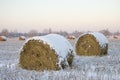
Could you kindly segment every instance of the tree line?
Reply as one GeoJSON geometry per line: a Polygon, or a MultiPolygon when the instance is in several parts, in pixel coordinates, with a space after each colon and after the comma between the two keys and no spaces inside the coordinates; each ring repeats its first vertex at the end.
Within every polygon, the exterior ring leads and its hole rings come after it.
{"type": "MultiPolygon", "coordinates": [[[[37,32],[39,31],[32,29],[34,30],[31,30],[27,33],[25,33],[17,32],[17,30],[13,31],[9,31],[8,29],[2,29],[0,33],[0,36],[12,37],[10,38],[15,37],[23,36],[30,37],[37,36],[41,36],[52,33],[60,34],[64,36],[72,35],[76,37],[77,37],[83,33],[85,32],[76,30],[70,33],[69,33],[66,31],[52,31],[52,30],[50,27],[49,29],[45,29],[41,32],[37,32]]],[[[98,31],[102,33],[106,36],[116,35],[120,35],[120,32],[118,31],[117,31],[113,33],[111,32],[107,29],[103,29],[103,30],[98,31]]]]}

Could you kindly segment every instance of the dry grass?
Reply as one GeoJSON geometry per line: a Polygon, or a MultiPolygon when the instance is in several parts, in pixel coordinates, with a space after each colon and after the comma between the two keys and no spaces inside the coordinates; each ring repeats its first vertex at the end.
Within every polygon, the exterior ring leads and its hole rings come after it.
{"type": "Polygon", "coordinates": [[[58,70],[60,69],[58,65],[57,64],[58,60],[58,56],[56,55],[54,50],[50,48],[51,47],[47,44],[44,44],[44,43],[37,40],[31,40],[29,41],[24,45],[23,50],[20,54],[20,64],[22,68],[33,70],[58,70]]]}

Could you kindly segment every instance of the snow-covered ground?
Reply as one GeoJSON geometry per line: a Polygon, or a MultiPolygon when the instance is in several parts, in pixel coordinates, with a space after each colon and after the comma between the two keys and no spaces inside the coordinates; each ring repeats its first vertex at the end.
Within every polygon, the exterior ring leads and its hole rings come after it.
{"type": "MultiPolygon", "coordinates": [[[[1,42],[0,43],[0,80],[120,80],[120,40],[109,40],[109,51],[108,55],[99,57],[91,56],[93,57],[75,56],[75,58],[72,67],[68,69],[57,71],[41,71],[27,70],[20,68],[18,62],[19,64],[19,51],[21,47],[24,42],[25,41],[13,40],[7,40],[9,41],[1,42]]],[[[75,41],[72,41],[72,45],[74,42],[75,41]]]]}

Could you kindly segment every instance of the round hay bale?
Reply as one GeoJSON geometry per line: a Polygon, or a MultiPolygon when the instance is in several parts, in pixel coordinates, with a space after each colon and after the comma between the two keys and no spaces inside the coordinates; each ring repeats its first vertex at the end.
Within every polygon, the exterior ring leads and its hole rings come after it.
{"type": "Polygon", "coordinates": [[[106,37],[101,33],[97,32],[89,32],[87,33],[86,33],[80,36],[77,41],[75,48],[77,49],[75,49],[77,54],[77,55],[90,56],[99,56],[107,54],[108,50],[108,41],[106,37]]]}
{"type": "Polygon", "coordinates": [[[71,35],[67,36],[67,39],[72,40],[76,39],[75,38],[75,36],[71,35]]]}
{"type": "Polygon", "coordinates": [[[7,37],[5,36],[0,36],[0,41],[6,41],[7,39],[7,37]]]}
{"type": "Polygon", "coordinates": [[[50,35],[43,36],[33,37],[27,40],[23,46],[23,47],[20,53],[20,61],[19,59],[20,65],[21,67],[26,69],[33,70],[55,70],[64,69],[66,67],[70,66],[72,64],[73,58],[73,48],[69,42],[68,40],[63,37],[59,35],[55,34],[48,34],[50,35]]]}
{"type": "Polygon", "coordinates": [[[114,39],[118,39],[118,38],[115,34],[113,37],[114,39]]]}
{"type": "Polygon", "coordinates": [[[25,40],[27,38],[24,36],[19,36],[19,40],[25,40]]]}

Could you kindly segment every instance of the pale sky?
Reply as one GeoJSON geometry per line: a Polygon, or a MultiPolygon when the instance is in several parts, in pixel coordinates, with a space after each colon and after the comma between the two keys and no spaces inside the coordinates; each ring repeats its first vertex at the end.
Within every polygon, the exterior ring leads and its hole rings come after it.
{"type": "Polygon", "coordinates": [[[8,31],[15,30],[16,30],[20,32],[27,32],[32,29],[34,29],[38,31],[41,31],[46,28],[53,28],[51,29],[56,31],[64,30],[70,32],[75,31],[73,30],[86,31],[98,31],[102,29],[108,29],[113,32],[116,31],[120,31],[120,0],[0,0],[0,31],[4,28],[6,28],[10,30],[8,31]]]}

